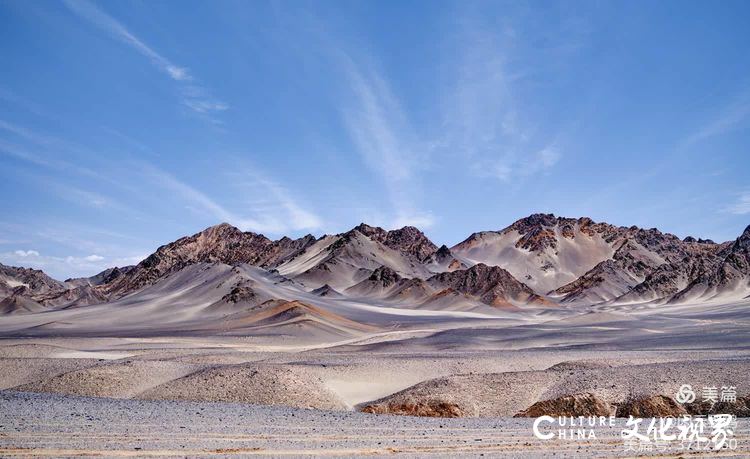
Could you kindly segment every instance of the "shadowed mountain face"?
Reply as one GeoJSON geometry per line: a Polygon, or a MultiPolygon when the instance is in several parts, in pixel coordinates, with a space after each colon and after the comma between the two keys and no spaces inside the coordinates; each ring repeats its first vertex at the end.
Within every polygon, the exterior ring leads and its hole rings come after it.
{"type": "Polygon", "coordinates": [[[747,296],[750,292],[750,287],[748,283],[748,273],[750,273],[750,226],[748,226],[740,237],[730,244],[721,244],[721,248],[715,256],[709,257],[703,257],[709,259],[697,271],[696,276],[692,276],[688,285],[670,300],[674,301],[696,298],[704,298],[723,293],[736,291],[747,296]]]}
{"type": "Polygon", "coordinates": [[[711,241],[689,237],[683,240],[655,229],[620,227],[583,218],[563,218],[548,214],[535,214],[519,220],[501,230],[475,233],[454,247],[437,246],[418,229],[410,226],[389,231],[362,223],[348,232],[316,238],[311,234],[295,240],[285,237],[275,241],[255,233],[243,231],[224,223],[162,246],[136,266],[111,268],[92,277],[55,281],[41,271],[0,265],[0,297],[3,313],[30,313],[111,302],[161,284],[179,274],[182,288],[191,283],[187,268],[197,265],[248,266],[274,279],[274,285],[291,286],[282,292],[258,289],[257,285],[245,279],[216,280],[218,288],[225,288],[224,281],[232,283],[224,298],[215,298],[214,309],[228,308],[234,311],[270,300],[294,301],[307,294],[331,301],[366,300],[401,308],[446,309],[485,307],[548,307],[558,303],[577,304],[704,301],[716,298],[744,298],[750,295],[750,227],[735,241],[718,244],[711,241]]]}
{"type": "Polygon", "coordinates": [[[65,286],[63,283],[51,278],[40,270],[7,266],[0,263],[0,292],[9,292],[21,286],[27,294],[40,294],[64,290],[65,286]]]}
{"type": "Polygon", "coordinates": [[[437,248],[421,231],[412,226],[406,226],[400,229],[390,231],[386,231],[378,227],[372,227],[363,223],[353,229],[356,230],[373,240],[421,261],[435,252],[437,248]]]}
{"type": "Polygon", "coordinates": [[[494,306],[509,306],[511,302],[520,303],[542,303],[542,298],[537,295],[525,284],[518,281],[506,270],[496,266],[490,267],[480,263],[467,269],[437,274],[429,279],[428,283],[434,286],[449,288],[461,293],[478,297],[482,303],[494,306]]]}
{"type": "Polygon", "coordinates": [[[264,236],[250,232],[244,232],[224,222],[191,236],[182,238],[172,243],[159,247],[157,251],[137,265],[125,275],[117,277],[114,281],[104,285],[103,291],[110,296],[119,297],[150,284],[169,274],[195,263],[222,263],[233,265],[245,263],[260,266],[268,266],[295,254],[314,241],[314,237],[309,235],[294,241],[286,237],[274,242],[264,236]]]}

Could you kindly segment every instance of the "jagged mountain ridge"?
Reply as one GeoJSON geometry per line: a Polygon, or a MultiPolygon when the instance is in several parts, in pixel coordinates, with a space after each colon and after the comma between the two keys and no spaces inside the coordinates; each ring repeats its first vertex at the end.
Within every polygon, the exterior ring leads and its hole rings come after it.
{"type": "MultiPolygon", "coordinates": [[[[519,220],[501,230],[475,233],[454,247],[438,247],[414,226],[389,231],[363,223],[342,234],[271,240],[262,235],[241,231],[225,222],[162,246],[135,267],[111,268],[95,276],[58,282],[37,270],[0,266],[0,298],[5,312],[33,312],[107,302],[127,296],[196,264],[252,265],[277,275],[283,280],[324,298],[364,297],[408,307],[415,305],[427,308],[438,299],[444,304],[453,300],[494,306],[565,303],[671,302],[708,299],[724,295],[748,295],[750,291],[750,226],[736,241],[720,244],[690,237],[683,239],[657,230],[597,223],[588,218],[565,218],[547,214],[535,214],[519,220]]],[[[252,286],[245,286],[247,295],[253,296],[252,286]]]]}
{"type": "Polygon", "coordinates": [[[162,246],[124,275],[117,278],[112,282],[104,285],[102,290],[110,297],[119,297],[153,283],[159,279],[188,265],[198,263],[224,263],[229,265],[244,263],[261,266],[266,266],[291,255],[313,241],[314,237],[310,235],[294,240],[283,238],[277,241],[272,241],[262,235],[250,232],[243,232],[229,224],[222,223],[190,236],[181,238],[174,242],[162,246]]]}
{"type": "Polygon", "coordinates": [[[65,284],[46,275],[43,271],[34,269],[18,267],[7,266],[0,263],[0,292],[10,292],[20,287],[24,289],[30,294],[42,294],[57,291],[65,290],[65,284]]]}

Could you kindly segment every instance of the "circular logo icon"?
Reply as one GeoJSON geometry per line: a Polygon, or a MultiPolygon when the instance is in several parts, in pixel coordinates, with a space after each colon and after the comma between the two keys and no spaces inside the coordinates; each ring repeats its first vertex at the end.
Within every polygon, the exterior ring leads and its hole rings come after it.
{"type": "Polygon", "coordinates": [[[675,395],[675,399],[679,404],[692,403],[696,398],[696,393],[692,390],[692,386],[688,384],[684,384],[680,386],[678,391],[675,395]]]}

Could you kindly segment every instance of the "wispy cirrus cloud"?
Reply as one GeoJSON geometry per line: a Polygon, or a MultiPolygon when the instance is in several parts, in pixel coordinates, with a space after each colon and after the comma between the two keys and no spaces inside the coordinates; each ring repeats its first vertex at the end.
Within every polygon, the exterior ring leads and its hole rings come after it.
{"type": "Polygon", "coordinates": [[[725,209],[728,212],[737,215],[743,215],[750,214],[750,191],[740,194],[735,202],[727,206],[725,209]]]}
{"type": "Polygon", "coordinates": [[[526,155],[508,155],[504,158],[499,160],[495,159],[479,159],[471,165],[472,172],[479,177],[486,177],[495,178],[504,182],[510,182],[514,180],[526,178],[545,171],[553,167],[560,160],[561,156],[557,148],[553,145],[549,145],[536,152],[533,152],[526,155]]]}
{"type": "MultiPolygon", "coordinates": [[[[285,189],[270,179],[254,175],[250,175],[252,185],[260,189],[262,195],[268,196],[271,201],[269,206],[250,208],[251,216],[242,213],[238,213],[228,209],[198,189],[168,173],[147,164],[142,164],[143,170],[156,184],[172,191],[191,208],[198,208],[208,213],[218,220],[232,224],[243,230],[275,234],[281,234],[290,230],[316,229],[321,227],[322,223],[320,218],[313,213],[302,208],[288,193],[285,189]]],[[[242,185],[241,181],[238,186],[242,185]]]]}
{"type": "Polygon", "coordinates": [[[740,126],[750,115],[750,90],[745,90],[738,95],[735,99],[721,109],[712,120],[711,119],[684,140],[683,147],[692,145],[704,140],[727,133],[740,126]]]}
{"type": "Polygon", "coordinates": [[[514,86],[524,78],[524,72],[511,65],[518,38],[517,33],[510,24],[490,28],[479,18],[467,13],[460,22],[459,33],[462,39],[456,41],[465,44],[457,49],[455,81],[449,85],[443,105],[443,135],[442,148],[453,156],[458,155],[468,166],[470,172],[479,177],[495,178],[504,182],[511,182],[554,167],[563,155],[554,136],[541,132],[529,121],[515,95],[514,86]]]}
{"type": "Polygon", "coordinates": [[[41,187],[45,187],[54,193],[55,196],[77,205],[94,209],[101,211],[110,211],[126,215],[137,218],[145,218],[145,215],[140,211],[110,196],[97,192],[84,189],[56,181],[55,180],[34,178],[33,180],[39,183],[41,187]]]}
{"type": "Polygon", "coordinates": [[[266,215],[262,220],[269,222],[274,222],[278,226],[284,227],[285,226],[295,230],[306,229],[315,229],[320,228],[324,225],[322,219],[314,213],[303,208],[291,195],[288,190],[272,180],[262,176],[256,172],[248,172],[251,182],[254,182],[254,187],[263,189],[270,193],[270,198],[271,204],[270,208],[266,208],[266,215]],[[287,224],[282,223],[286,220],[287,224]]]}
{"type": "Polygon", "coordinates": [[[12,143],[0,139],[0,154],[4,154],[34,165],[46,168],[72,172],[92,178],[101,179],[106,179],[102,174],[92,169],[67,161],[30,151],[12,143]]]}
{"type": "Polygon", "coordinates": [[[169,76],[173,80],[181,84],[179,91],[182,105],[196,113],[215,123],[220,121],[211,115],[229,109],[228,104],[213,97],[207,89],[199,84],[187,68],[176,64],[158,52],[132,33],[121,23],[88,0],[63,0],[65,5],[75,14],[106,32],[113,38],[129,46],[147,58],[158,69],[169,76]]]}
{"type": "Polygon", "coordinates": [[[435,222],[432,214],[419,208],[418,203],[421,192],[418,164],[426,159],[427,153],[418,140],[398,100],[394,95],[387,82],[373,66],[361,67],[349,56],[345,55],[342,59],[353,97],[350,103],[345,105],[342,110],[344,122],[354,143],[369,169],[373,172],[384,185],[394,212],[394,219],[385,226],[398,227],[409,225],[428,227],[435,222]]]}
{"type": "Polygon", "coordinates": [[[63,0],[65,5],[73,12],[110,34],[114,38],[130,46],[152,61],[154,65],[167,74],[173,79],[177,81],[190,81],[192,78],[187,69],[179,66],[173,63],[146,44],[134,35],[118,21],[87,0],[63,0]]]}

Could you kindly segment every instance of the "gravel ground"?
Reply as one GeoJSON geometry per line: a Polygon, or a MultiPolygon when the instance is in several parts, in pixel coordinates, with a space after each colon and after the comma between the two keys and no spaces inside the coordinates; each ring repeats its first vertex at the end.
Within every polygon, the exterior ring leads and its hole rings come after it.
{"type": "MultiPolygon", "coordinates": [[[[626,449],[620,434],[625,421],[618,418],[616,427],[596,427],[596,439],[584,441],[540,440],[533,436],[530,419],[494,418],[472,418],[452,419],[404,417],[214,402],[124,400],[63,395],[0,391],[0,457],[72,457],[91,456],[114,457],[225,457],[257,456],[270,457],[356,456],[383,457],[396,455],[400,457],[505,457],[509,458],[562,457],[631,457],[640,455],[626,449]]],[[[644,451],[643,457],[750,457],[750,441],[747,420],[741,419],[736,434],[737,450],[717,452],[644,451]]]]}

